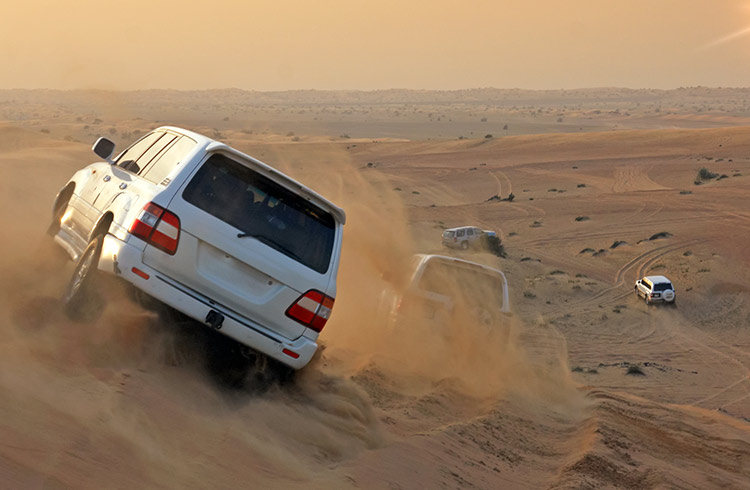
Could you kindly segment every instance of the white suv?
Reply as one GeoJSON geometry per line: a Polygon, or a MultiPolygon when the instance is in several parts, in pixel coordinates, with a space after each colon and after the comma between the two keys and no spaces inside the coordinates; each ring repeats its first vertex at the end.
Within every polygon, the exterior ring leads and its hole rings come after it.
{"type": "Polygon", "coordinates": [[[417,254],[412,259],[411,267],[404,272],[408,275],[404,280],[405,288],[401,291],[387,289],[382,292],[379,307],[382,313],[388,316],[390,325],[409,325],[416,321],[427,321],[439,328],[450,330],[453,324],[461,325],[465,321],[474,322],[489,329],[508,329],[505,317],[510,315],[509,294],[507,279],[502,271],[476,263],[448,256],[417,254]]]}
{"type": "Polygon", "coordinates": [[[93,292],[92,273],[97,270],[119,277],[150,296],[250,348],[297,370],[307,365],[318,347],[317,340],[331,313],[336,293],[336,279],[340,259],[344,211],[313,191],[271,167],[220,142],[183,129],[164,127],[151,131],[113,159],[114,143],[101,137],[92,148],[105,162],[94,163],[76,172],[57,195],[49,232],[78,264],[63,297],[67,311],[73,318],[83,316],[93,292]]]}
{"type": "Polygon", "coordinates": [[[463,226],[444,230],[442,237],[442,244],[447,247],[452,248],[459,248],[463,250],[485,246],[485,241],[492,236],[496,236],[495,232],[488,230],[482,230],[476,227],[468,226],[463,226]]]}
{"type": "Polygon", "coordinates": [[[663,276],[646,276],[636,282],[634,287],[636,295],[644,298],[646,304],[650,304],[654,302],[663,302],[675,305],[676,295],[674,287],[669,279],[663,276]]]}

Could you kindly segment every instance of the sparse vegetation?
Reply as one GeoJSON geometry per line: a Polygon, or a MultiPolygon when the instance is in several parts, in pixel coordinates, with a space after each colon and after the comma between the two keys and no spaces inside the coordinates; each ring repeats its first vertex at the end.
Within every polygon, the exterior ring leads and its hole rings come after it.
{"type": "Polygon", "coordinates": [[[491,134],[486,134],[485,137],[485,139],[492,139],[493,137],[493,135],[491,134]]]}
{"type": "Polygon", "coordinates": [[[584,183],[580,183],[582,184],[577,184],[577,188],[585,188],[586,186],[586,184],[584,183]]]}
{"type": "Polygon", "coordinates": [[[590,217],[586,216],[577,216],[575,219],[576,222],[586,221],[590,220],[590,217]]]}
{"type": "Polygon", "coordinates": [[[629,365],[625,375],[628,375],[645,376],[644,372],[639,366],[635,365],[629,365]]]}
{"type": "Polygon", "coordinates": [[[524,291],[523,296],[526,298],[536,298],[536,295],[532,292],[528,291],[524,291]]]}
{"type": "Polygon", "coordinates": [[[592,253],[596,251],[595,250],[587,247],[587,248],[582,249],[579,253],[580,254],[588,253],[592,253]]]}
{"type": "Polygon", "coordinates": [[[562,275],[567,274],[564,271],[560,270],[554,270],[549,273],[551,275],[562,275]]]}
{"type": "Polygon", "coordinates": [[[682,195],[687,195],[692,194],[692,191],[688,190],[681,190],[680,193],[682,195]]]}
{"type": "Polygon", "coordinates": [[[614,249],[622,245],[626,245],[627,243],[626,241],[618,240],[616,240],[611,244],[610,249],[614,249]]]}
{"type": "Polygon", "coordinates": [[[697,178],[697,179],[703,181],[707,180],[711,180],[719,176],[719,174],[711,172],[707,168],[703,167],[698,171],[697,178]]]}
{"type": "Polygon", "coordinates": [[[654,240],[666,238],[668,238],[672,236],[672,234],[668,232],[664,231],[651,235],[648,239],[649,241],[654,240]]]}

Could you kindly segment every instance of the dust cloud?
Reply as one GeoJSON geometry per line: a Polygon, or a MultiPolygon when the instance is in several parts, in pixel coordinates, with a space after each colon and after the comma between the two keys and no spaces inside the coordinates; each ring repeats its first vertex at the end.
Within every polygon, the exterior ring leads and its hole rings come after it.
{"type": "MultiPolygon", "coordinates": [[[[381,304],[383,291],[405,292],[404,271],[408,270],[415,248],[404,206],[389,188],[386,178],[370,175],[367,180],[345,159],[333,154],[328,162],[328,179],[300,178],[346,209],[348,216],[334,315],[321,336],[323,352],[288,385],[271,385],[259,393],[247,393],[218,386],[206,373],[201,347],[179,333],[184,326],[164,325],[164,318],[139,306],[122,287],[110,283],[105,290],[106,307],[97,321],[75,324],[65,317],[58,299],[73,267],[44,233],[51,195],[37,200],[18,215],[4,211],[2,226],[8,238],[0,262],[3,280],[0,289],[0,354],[4,360],[0,378],[2,428],[3,456],[20,469],[7,480],[22,485],[43,480],[48,485],[88,487],[105,480],[127,486],[226,487],[240,483],[278,487],[341,486],[346,477],[330,470],[361,453],[390,445],[394,438],[383,426],[376,391],[388,390],[413,397],[436,391],[454,393],[465,403],[484,407],[510,390],[537,396],[572,392],[564,370],[543,373],[533,366],[518,342],[520,322],[512,317],[503,332],[490,332],[477,322],[458,322],[448,332],[426,321],[393,326],[381,304]]],[[[12,176],[18,186],[37,177],[40,169],[20,168],[12,176]]],[[[5,198],[0,207],[11,209],[17,204],[5,198]]]]}

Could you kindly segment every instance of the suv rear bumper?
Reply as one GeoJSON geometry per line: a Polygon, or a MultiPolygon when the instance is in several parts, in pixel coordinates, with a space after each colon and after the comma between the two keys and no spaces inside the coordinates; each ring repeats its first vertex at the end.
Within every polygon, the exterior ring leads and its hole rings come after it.
{"type": "Polygon", "coordinates": [[[122,278],[147,294],[209,327],[206,321],[209,312],[214,311],[222,314],[224,318],[220,332],[232,338],[241,344],[263,353],[294,369],[301,369],[309,363],[318,347],[316,342],[303,336],[293,340],[285,339],[249,319],[185,286],[165,276],[142,262],[142,249],[121,240],[111,235],[106,234],[99,263],[99,269],[122,278]],[[285,350],[298,354],[298,358],[285,354],[285,350]],[[135,272],[134,268],[146,274],[148,278],[143,277],[135,272]]]}

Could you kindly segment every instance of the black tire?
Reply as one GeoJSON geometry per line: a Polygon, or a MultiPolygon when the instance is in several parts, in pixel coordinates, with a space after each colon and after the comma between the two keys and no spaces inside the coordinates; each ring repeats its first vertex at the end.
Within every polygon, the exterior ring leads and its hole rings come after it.
{"type": "Polygon", "coordinates": [[[98,265],[103,243],[103,235],[98,235],[91,240],[77,261],[73,274],[64,292],[62,299],[65,313],[72,321],[90,321],[96,319],[101,312],[102,302],[97,290],[98,265]]]}

